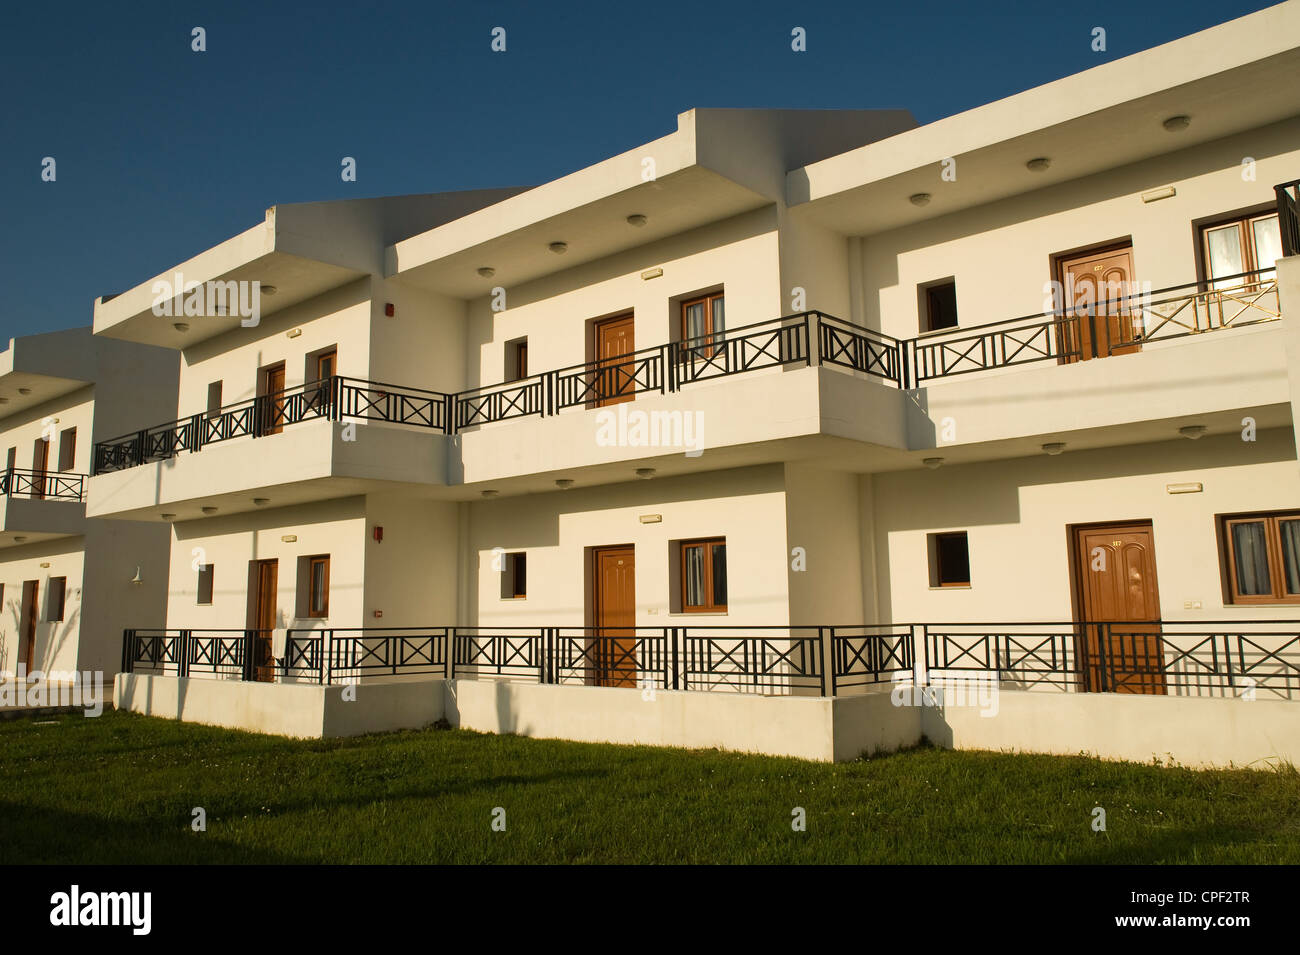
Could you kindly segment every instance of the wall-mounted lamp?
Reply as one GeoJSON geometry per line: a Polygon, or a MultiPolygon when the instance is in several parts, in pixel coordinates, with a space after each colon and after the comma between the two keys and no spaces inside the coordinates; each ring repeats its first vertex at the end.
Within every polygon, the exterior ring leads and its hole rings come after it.
{"type": "Polygon", "coordinates": [[[923,459],[923,465],[930,469],[938,469],[943,464],[945,459],[942,457],[930,457],[923,459]]]}

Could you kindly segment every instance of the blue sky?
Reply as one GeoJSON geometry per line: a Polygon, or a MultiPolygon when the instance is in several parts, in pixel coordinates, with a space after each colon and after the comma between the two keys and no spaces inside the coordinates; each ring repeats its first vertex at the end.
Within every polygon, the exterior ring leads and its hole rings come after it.
{"type": "Polygon", "coordinates": [[[694,107],[908,108],[925,123],[1269,6],[1246,1],[1098,2],[1063,11],[1054,4],[943,2],[563,2],[321,2],[303,6],[236,0],[198,4],[179,2],[25,4],[9,8],[0,38],[0,87],[7,102],[0,114],[0,278],[6,291],[0,338],[90,323],[93,297],[133,286],[258,222],[273,203],[541,183],[670,132],[678,112],[694,107]],[[344,184],[339,175],[342,156],[357,158],[358,180],[344,184]],[[792,53],[789,34],[796,25],[807,30],[808,51],[792,53]],[[491,52],[491,29],[506,28],[506,53],[491,52]],[[206,28],[207,52],[191,51],[191,29],[206,28]],[[57,181],[41,181],[42,158],[56,159],[57,181]],[[1091,50],[1092,30],[1106,28],[1107,52],[1091,50]]]}

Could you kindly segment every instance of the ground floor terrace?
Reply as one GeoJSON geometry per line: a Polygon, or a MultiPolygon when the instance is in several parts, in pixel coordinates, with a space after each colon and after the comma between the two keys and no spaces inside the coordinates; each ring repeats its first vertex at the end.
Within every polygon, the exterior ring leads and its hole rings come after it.
{"type": "Polygon", "coordinates": [[[377,494],[175,523],[165,620],[140,619],[119,631],[122,704],[223,723],[304,735],[327,735],[467,718],[484,728],[577,738],[693,743],[839,759],[922,735],[962,743],[952,719],[973,715],[964,733],[1016,726],[1005,745],[1127,753],[1135,727],[1165,735],[1137,746],[1194,760],[1249,762],[1294,753],[1300,737],[1300,515],[1294,442],[1289,427],[995,460],[955,460],[922,470],[855,474],[848,459],[805,460],[549,492],[454,501],[377,494]],[[1190,752],[1231,726],[1251,737],[1190,752]],[[794,713],[816,713],[817,728],[792,729],[794,713]],[[1096,712],[1115,727],[1118,743],[1091,726],[1096,712]],[[373,702],[347,710],[350,692],[373,702]],[[836,737],[835,720],[857,721],[836,737]]]}

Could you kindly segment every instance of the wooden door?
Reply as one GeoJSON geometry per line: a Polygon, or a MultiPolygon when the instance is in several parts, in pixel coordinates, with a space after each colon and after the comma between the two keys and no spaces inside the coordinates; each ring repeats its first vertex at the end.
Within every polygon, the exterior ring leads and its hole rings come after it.
{"type": "Polygon", "coordinates": [[[45,473],[48,469],[49,441],[42,437],[35,440],[33,448],[33,461],[32,498],[44,499],[45,489],[45,473]]]}
{"type": "Polygon", "coordinates": [[[1132,353],[1140,350],[1140,326],[1135,320],[1139,313],[1121,300],[1136,293],[1131,245],[1059,260],[1059,267],[1067,318],[1065,350],[1079,350],[1078,360],[1132,353]]]}
{"type": "Polygon", "coordinates": [[[271,632],[276,626],[278,570],[278,560],[253,560],[251,577],[252,585],[249,595],[249,609],[250,629],[254,631],[253,640],[253,669],[254,679],[261,682],[272,682],[274,677],[271,632]]]}
{"type": "Polygon", "coordinates": [[[1159,626],[1160,609],[1151,522],[1106,525],[1092,525],[1075,528],[1076,610],[1082,644],[1077,648],[1084,675],[1084,689],[1147,694],[1165,694],[1164,655],[1159,626]]]}
{"type": "Polygon", "coordinates": [[[259,394],[261,398],[261,419],[258,434],[265,435],[279,434],[283,429],[285,404],[283,394],[285,386],[285,365],[282,363],[262,369],[260,373],[259,394]]]}
{"type": "Polygon", "coordinates": [[[631,544],[612,547],[597,548],[593,552],[593,621],[597,631],[588,652],[593,664],[592,684],[604,686],[631,687],[637,686],[637,663],[635,633],[635,571],[634,548],[631,544]]]}
{"type": "Polygon", "coordinates": [[[20,625],[23,644],[20,654],[20,662],[24,663],[28,674],[34,670],[34,651],[36,639],[36,627],[38,611],[38,597],[39,585],[37,580],[28,580],[23,585],[20,625]]]}
{"type": "Polygon", "coordinates": [[[635,350],[633,314],[596,321],[593,325],[593,356],[596,363],[592,384],[593,407],[601,407],[633,400],[636,391],[634,361],[630,354],[635,350]]]}

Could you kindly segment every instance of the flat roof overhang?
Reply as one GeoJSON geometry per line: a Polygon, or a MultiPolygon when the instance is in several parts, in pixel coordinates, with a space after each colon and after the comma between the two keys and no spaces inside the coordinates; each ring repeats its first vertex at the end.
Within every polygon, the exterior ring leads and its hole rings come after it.
{"type": "Polygon", "coordinates": [[[694,127],[684,114],[677,132],[393,245],[387,249],[385,273],[442,294],[467,300],[486,295],[496,286],[515,286],[774,203],[774,199],[698,163],[694,127]],[[643,226],[628,224],[630,215],[646,216],[643,226]],[[555,241],[568,246],[561,255],[549,249],[555,241]],[[654,179],[646,180],[647,159],[652,159],[654,179]],[[493,268],[492,276],[479,276],[479,268],[493,268]]]}
{"type": "Polygon", "coordinates": [[[894,136],[790,171],[786,178],[787,200],[794,213],[846,235],[867,235],[931,219],[1283,121],[1300,115],[1297,79],[1300,75],[1300,4],[1283,4],[894,136]],[[1163,121],[1178,114],[1191,118],[1182,131],[1166,131],[1163,121]],[[1041,156],[1051,160],[1046,171],[1029,171],[1025,163],[1041,156]],[[956,160],[954,181],[941,178],[945,159],[956,160]],[[931,197],[927,205],[914,206],[908,198],[923,192],[931,197]]]}
{"type": "Polygon", "coordinates": [[[0,351],[0,417],[6,417],[88,386],[96,379],[92,337],[88,326],[55,332],[11,338],[5,351],[0,351]]]}
{"type": "Polygon", "coordinates": [[[195,283],[222,282],[254,282],[275,287],[274,294],[258,294],[258,319],[364,276],[364,270],[294,254],[285,247],[293,243],[283,234],[277,234],[274,208],[268,211],[266,221],[110,299],[97,298],[94,308],[94,334],[140,343],[173,348],[186,347],[238,328],[246,318],[237,307],[221,314],[215,312],[198,315],[185,315],[184,297],[173,297],[164,303],[154,284],[164,282],[169,290],[176,290],[179,274],[187,287],[195,283]],[[159,314],[165,304],[172,314],[159,314]],[[183,331],[175,327],[178,323],[189,327],[183,331]]]}

